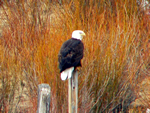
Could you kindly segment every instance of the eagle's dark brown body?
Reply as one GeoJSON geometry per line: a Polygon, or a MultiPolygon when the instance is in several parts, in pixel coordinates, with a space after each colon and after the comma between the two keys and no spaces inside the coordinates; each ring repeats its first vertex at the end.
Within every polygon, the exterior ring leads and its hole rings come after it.
{"type": "Polygon", "coordinates": [[[81,40],[76,39],[72,38],[70,39],[63,43],[63,44],[60,50],[58,57],[59,65],[60,73],[66,69],[72,67],[74,67],[74,69],[79,66],[81,66],[81,59],[83,58],[83,54],[84,46],[81,40]]]}

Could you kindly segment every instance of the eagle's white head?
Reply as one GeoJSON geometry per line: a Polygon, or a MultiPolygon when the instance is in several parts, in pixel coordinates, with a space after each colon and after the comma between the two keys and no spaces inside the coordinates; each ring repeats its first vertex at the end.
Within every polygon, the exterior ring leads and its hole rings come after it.
{"type": "Polygon", "coordinates": [[[81,30],[76,30],[72,32],[72,38],[79,39],[77,40],[82,40],[83,36],[85,36],[85,33],[81,30]]]}

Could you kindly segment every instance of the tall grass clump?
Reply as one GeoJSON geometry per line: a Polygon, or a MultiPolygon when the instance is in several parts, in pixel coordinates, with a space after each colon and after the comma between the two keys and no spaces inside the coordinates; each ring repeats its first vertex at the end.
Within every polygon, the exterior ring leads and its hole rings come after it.
{"type": "Polygon", "coordinates": [[[87,34],[83,41],[85,47],[84,56],[82,62],[82,68],[79,68],[79,107],[78,111],[82,113],[85,112],[97,113],[102,112],[111,112],[116,110],[124,112],[127,112],[130,106],[130,103],[134,101],[138,95],[137,94],[135,89],[138,89],[138,85],[144,77],[148,76],[149,70],[149,40],[150,28],[149,24],[150,19],[140,11],[136,1],[132,0],[129,1],[125,0],[120,1],[118,0],[71,0],[57,1],[57,0],[49,2],[48,0],[42,1],[27,0],[7,2],[5,0],[1,9],[5,18],[5,24],[1,26],[2,30],[0,42],[0,50],[1,54],[0,59],[1,62],[0,67],[1,74],[0,76],[1,80],[0,87],[1,91],[0,96],[0,111],[11,112],[17,112],[21,111],[32,112],[36,112],[37,102],[37,85],[41,83],[48,83],[50,86],[52,91],[51,95],[51,112],[68,112],[67,89],[67,82],[61,81],[58,66],[57,56],[60,48],[63,42],[71,37],[72,30],[81,29],[87,34]],[[21,107],[23,103],[31,103],[25,106],[21,107]],[[23,94],[27,94],[24,97],[23,94]]]}

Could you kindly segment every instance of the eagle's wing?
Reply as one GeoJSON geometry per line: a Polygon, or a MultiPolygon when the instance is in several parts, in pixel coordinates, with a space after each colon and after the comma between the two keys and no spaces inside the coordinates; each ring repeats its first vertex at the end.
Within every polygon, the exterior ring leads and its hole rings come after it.
{"type": "Polygon", "coordinates": [[[71,66],[75,67],[73,66],[79,66],[81,65],[80,61],[83,57],[83,51],[84,47],[82,42],[79,40],[73,40],[69,39],[71,40],[66,41],[62,46],[59,53],[58,58],[60,71],[62,71],[66,68],[73,67],[71,66]]]}

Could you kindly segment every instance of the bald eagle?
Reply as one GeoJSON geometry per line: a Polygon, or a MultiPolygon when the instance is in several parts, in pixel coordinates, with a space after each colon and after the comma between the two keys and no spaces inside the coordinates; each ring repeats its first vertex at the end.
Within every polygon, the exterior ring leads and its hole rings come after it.
{"type": "Polygon", "coordinates": [[[64,80],[71,78],[72,74],[72,73],[77,67],[81,66],[81,59],[83,58],[83,54],[84,46],[81,40],[82,40],[83,36],[85,36],[85,33],[83,31],[79,30],[76,30],[72,32],[72,38],[68,40],[63,43],[58,55],[59,68],[60,70],[61,75],[61,79],[64,80]]]}

